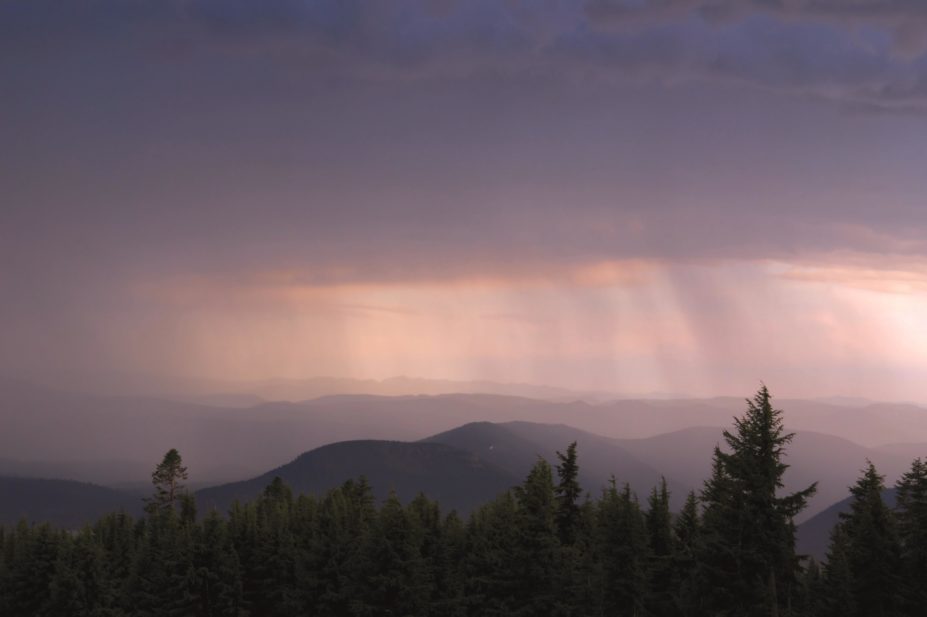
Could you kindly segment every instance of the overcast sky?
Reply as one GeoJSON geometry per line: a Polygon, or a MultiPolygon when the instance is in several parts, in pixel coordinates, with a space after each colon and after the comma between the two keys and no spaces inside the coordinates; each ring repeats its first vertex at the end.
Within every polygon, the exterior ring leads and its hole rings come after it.
{"type": "Polygon", "coordinates": [[[702,395],[751,392],[761,379],[782,396],[850,395],[927,401],[927,3],[917,0],[620,0],[566,1],[136,0],[0,0],[0,373],[52,381],[63,372],[92,371],[240,379],[313,376],[482,378],[634,392],[665,391],[702,395]]]}

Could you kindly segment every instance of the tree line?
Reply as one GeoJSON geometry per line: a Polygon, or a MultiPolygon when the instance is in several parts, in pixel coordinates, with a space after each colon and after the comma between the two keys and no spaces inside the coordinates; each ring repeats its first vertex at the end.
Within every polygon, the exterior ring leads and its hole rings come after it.
{"type": "Polygon", "coordinates": [[[168,453],[153,475],[155,490],[141,519],[115,512],[76,532],[25,523],[0,529],[0,616],[63,616],[426,616],[829,617],[923,616],[927,611],[927,465],[917,459],[898,483],[897,505],[890,509],[883,500],[884,480],[870,463],[851,490],[852,505],[833,531],[828,557],[823,565],[796,553],[794,516],[804,508],[815,487],[783,495],[784,454],[791,439],[763,386],[724,437],[727,447],[714,450],[711,476],[698,494],[690,492],[680,513],[671,513],[665,481],[653,489],[643,505],[629,487],[614,480],[593,497],[578,482],[579,459],[575,442],[558,454],[554,466],[540,458],[522,483],[464,518],[422,495],[404,505],[394,495],[377,505],[364,478],[350,481],[320,497],[294,494],[278,477],[252,502],[234,505],[225,517],[214,511],[198,517],[193,498],[182,489],[186,471],[176,450],[168,453]]]}

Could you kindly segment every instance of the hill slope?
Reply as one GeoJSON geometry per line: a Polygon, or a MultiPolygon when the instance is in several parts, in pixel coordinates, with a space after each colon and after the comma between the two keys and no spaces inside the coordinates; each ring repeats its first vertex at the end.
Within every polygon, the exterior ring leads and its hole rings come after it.
{"type": "Polygon", "coordinates": [[[77,528],[108,513],[121,510],[136,514],[141,511],[142,501],[138,497],[112,489],[91,484],[73,481],[11,477],[0,477],[0,524],[16,524],[22,517],[31,522],[47,522],[65,528],[77,528]]]}
{"type": "MultiPolygon", "coordinates": [[[[618,439],[642,439],[695,426],[728,427],[733,416],[743,412],[743,400],[730,398],[662,401],[628,400],[594,404],[579,401],[561,402],[485,394],[383,397],[355,395],[327,397],[300,403],[266,403],[246,408],[221,407],[139,397],[99,397],[42,388],[0,378],[0,450],[4,458],[20,462],[6,465],[10,473],[40,475],[40,467],[54,461],[67,462],[69,478],[104,483],[147,482],[149,472],[169,448],[178,448],[190,469],[190,484],[225,482],[255,475],[293,459],[301,453],[324,444],[355,439],[418,440],[476,421],[506,422],[521,421],[548,424],[566,423],[583,431],[618,439]]],[[[786,425],[803,439],[804,432],[825,432],[865,445],[927,439],[927,410],[910,406],[839,407],[818,402],[777,400],[785,410],[786,425]]],[[[694,444],[680,442],[678,446],[693,453],[689,460],[707,464],[716,438],[709,435],[694,444]]],[[[682,475],[661,460],[630,449],[632,444],[624,444],[625,453],[683,483],[682,475]]],[[[667,458],[678,457],[674,449],[662,450],[667,458]]],[[[688,463],[676,466],[683,472],[690,468],[688,463]]],[[[854,462],[853,473],[862,463],[854,462]]]]}
{"type": "Polygon", "coordinates": [[[335,443],[304,453],[291,462],[252,479],[204,489],[195,493],[201,509],[215,507],[224,512],[236,500],[246,501],[257,497],[274,478],[279,476],[297,493],[320,494],[362,474],[372,486],[375,498],[383,499],[393,490],[404,503],[421,492],[439,501],[446,512],[454,508],[464,514],[519,482],[517,477],[471,453],[438,443],[412,443],[367,440],[335,443]]]}
{"type": "MultiPolygon", "coordinates": [[[[643,502],[651,489],[659,483],[662,474],[654,467],[643,462],[623,448],[617,440],[590,433],[568,426],[521,422],[498,424],[487,422],[469,424],[426,438],[424,442],[441,443],[472,452],[504,469],[517,478],[525,477],[533,464],[542,456],[554,466],[557,462],[556,451],[564,451],[571,442],[577,442],[579,461],[580,485],[588,492],[596,494],[608,483],[613,474],[620,485],[627,482],[643,502]]],[[[667,477],[675,506],[681,505],[688,488],[667,477]]]]}

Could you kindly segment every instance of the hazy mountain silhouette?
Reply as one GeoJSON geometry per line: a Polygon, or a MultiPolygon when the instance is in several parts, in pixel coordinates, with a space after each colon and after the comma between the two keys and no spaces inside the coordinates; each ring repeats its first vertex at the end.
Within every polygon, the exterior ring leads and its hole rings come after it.
{"type": "MultiPolygon", "coordinates": [[[[0,476],[34,478],[52,478],[101,484],[107,486],[115,486],[140,482],[139,478],[149,477],[153,467],[151,463],[131,460],[72,460],[68,461],[52,460],[24,460],[0,458],[0,476]]],[[[146,488],[150,487],[150,480],[140,481],[146,488]]]]}
{"type": "MultiPolygon", "coordinates": [[[[720,428],[743,410],[744,401],[733,398],[694,400],[626,400],[595,404],[579,401],[563,402],[487,394],[449,394],[434,396],[397,396],[339,395],[296,403],[264,403],[246,408],[187,403],[155,398],[94,396],[53,390],[7,380],[0,383],[0,451],[6,459],[31,462],[15,472],[19,475],[48,475],[48,470],[27,471],[48,462],[65,461],[85,470],[69,478],[114,484],[148,481],[150,470],[169,448],[178,448],[190,469],[190,484],[228,482],[255,475],[288,462],[301,453],[334,442],[361,439],[415,441],[471,423],[524,421],[542,424],[567,424],[587,433],[640,442],[620,444],[625,453],[684,486],[699,484],[710,461],[712,447],[720,438],[720,428]],[[669,438],[665,434],[698,426],[720,427],[669,438]]],[[[870,445],[927,440],[927,409],[902,405],[875,405],[847,408],[816,401],[776,401],[785,411],[786,425],[799,433],[795,448],[808,439],[806,432],[830,433],[845,440],[870,445]]],[[[851,465],[840,473],[855,473],[865,456],[888,463],[884,472],[891,473],[899,454],[888,447],[854,455],[852,446],[835,439],[808,449],[823,454],[808,466],[820,466],[823,482],[829,482],[830,448],[851,465]]],[[[568,439],[561,443],[545,442],[546,452],[565,447],[568,439]]],[[[849,484],[836,475],[840,487],[849,484]]],[[[827,506],[825,497],[815,500],[827,506]]]]}
{"type": "Polygon", "coordinates": [[[141,512],[143,503],[139,497],[109,488],[87,483],[66,480],[8,477],[0,477],[0,524],[14,524],[23,519],[35,523],[47,522],[64,528],[73,529],[95,520],[107,513],[124,510],[134,515],[141,512]]]}
{"type": "MultiPolygon", "coordinates": [[[[525,476],[540,456],[556,466],[556,451],[564,451],[571,442],[577,442],[579,456],[580,482],[585,491],[596,494],[608,483],[613,474],[619,484],[628,483],[643,502],[651,489],[659,483],[662,473],[652,465],[643,462],[627,451],[615,440],[579,430],[569,426],[521,422],[499,424],[481,422],[468,424],[428,438],[423,441],[442,443],[473,452],[520,478],[525,476]]],[[[667,476],[674,503],[678,507],[684,500],[687,487],[667,476]]]]}
{"type": "Polygon", "coordinates": [[[334,443],[302,454],[293,461],[254,478],[200,490],[195,494],[201,508],[215,508],[225,512],[235,500],[246,501],[257,497],[275,477],[280,477],[297,493],[321,494],[351,479],[365,476],[378,499],[383,499],[393,490],[402,501],[408,501],[421,492],[440,502],[444,509],[466,513],[518,483],[520,478],[472,453],[439,443],[416,443],[365,440],[334,443]]]}
{"type": "Polygon", "coordinates": [[[299,379],[276,379],[241,381],[187,378],[115,373],[101,374],[96,373],[86,374],[72,373],[57,376],[54,382],[68,389],[97,395],[155,397],[187,402],[214,404],[236,407],[265,401],[296,402],[337,395],[403,396],[453,394],[492,394],[562,401],[575,400],[602,401],[627,397],[611,391],[583,390],[524,383],[499,382],[488,380],[463,380],[435,379],[400,376],[379,380],[330,377],[314,377],[299,379]]]}

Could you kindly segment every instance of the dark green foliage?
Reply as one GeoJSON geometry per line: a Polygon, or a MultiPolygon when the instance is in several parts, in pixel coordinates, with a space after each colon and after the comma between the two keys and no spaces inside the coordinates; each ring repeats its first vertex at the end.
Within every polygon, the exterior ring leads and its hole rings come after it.
{"type": "Polygon", "coordinates": [[[557,503],[556,520],[560,541],[564,544],[572,544],[575,540],[580,517],[579,502],[582,490],[578,481],[579,467],[577,461],[577,445],[575,441],[569,445],[565,455],[557,450],[556,455],[559,461],[556,468],[559,481],[556,487],[556,495],[557,503]]]}
{"type": "Polygon", "coordinates": [[[611,484],[604,492],[599,506],[598,527],[598,549],[600,553],[602,580],[602,604],[606,615],[633,616],[643,615],[648,591],[647,566],[650,556],[645,522],[636,497],[627,485],[619,490],[613,477],[611,484]]]}
{"type": "Polygon", "coordinates": [[[698,500],[694,492],[690,492],[683,507],[673,526],[674,549],[672,557],[673,576],[672,580],[675,587],[669,590],[675,610],[674,614],[684,617],[697,614],[697,609],[700,604],[697,583],[698,564],[697,559],[702,539],[698,500]]]}
{"type": "Polygon", "coordinates": [[[677,587],[677,573],[674,561],[676,551],[669,504],[669,496],[665,479],[661,479],[660,486],[653,489],[648,501],[648,510],[645,517],[650,551],[650,562],[648,566],[650,577],[649,604],[652,614],[656,617],[670,617],[677,614],[673,593],[677,587]]]}
{"type": "Polygon", "coordinates": [[[850,488],[853,499],[849,513],[843,513],[834,534],[829,562],[834,562],[828,571],[832,615],[838,610],[849,617],[878,617],[898,614],[901,607],[900,552],[894,514],[882,499],[883,478],[870,462],[856,484],[850,488]]]}
{"type": "Polygon", "coordinates": [[[520,582],[512,614],[530,616],[551,615],[552,608],[557,601],[556,586],[558,575],[559,540],[557,534],[557,520],[558,506],[553,483],[551,466],[541,458],[534,466],[523,484],[515,489],[517,507],[514,554],[517,575],[520,582]]]}
{"type": "Polygon", "coordinates": [[[725,438],[729,449],[715,451],[712,475],[700,496],[690,492],[681,511],[673,516],[665,481],[653,489],[643,510],[629,486],[612,479],[597,499],[581,495],[575,443],[557,456],[556,476],[548,461],[538,459],[520,486],[504,491],[467,517],[442,513],[438,503],[421,494],[405,503],[395,494],[378,503],[363,476],[318,496],[298,495],[279,477],[271,479],[257,497],[246,503],[235,503],[225,516],[213,510],[202,516],[180,486],[184,473],[178,459],[159,466],[156,495],[145,517],[136,520],[124,512],[113,513],[78,531],[62,532],[45,525],[0,526],[0,614],[4,617],[284,616],[557,617],[858,617],[923,617],[927,540],[927,468],[918,460],[898,483],[898,508],[894,512],[881,500],[882,479],[871,464],[852,490],[853,506],[833,531],[830,551],[823,566],[795,556],[793,519],[812,489],[781,497],[782,456],[789,439],[764,387],[725,438]]]}
{"type": "Polygon", "coordinates": [[[822,614],[827,617],[839,617],[857,615],[857,605],[855,599],[854,579],[849,556],[849,541],[845,528],[839,524],[832,532],[831,543],[824,572],[826,582],[825,591],[822,602],[822,614]]]}
{"type": "Polygon", "coordinates": [[[155,492],[146,502],[146,512],[155,512],[162,509],[174,507],[184,494],[185,486],[181,483],[187,480],[187,468],[183,466],[181,457],[176,449],[171,449],[165,455],[162,461],[156,468],[152,474],[152,482],[155,492]]]}
{"type": "Polygon", "coordinates": [[[917,458],[912,464],[911,469],[902,476],[897,485],[896,519],[901,553],[904,605],[909,614],[914,614],[915,610],[927,608],[927,463],[917,458]]]}
{"type": "Polygon", "coordinates": [[[773,408],[768,390],[764,385],[748,403],[746,414],[734,420],[734,430],[723,433],[729,451],[715,450],[712,476],[706,483],[701,499],[705,505],[702,548],[699,561],[703,585],[706,589],[705,606],[709,614],[727,611],[734,615],[778,615],[790,606],[800,568],[794,550],[795,527],[792,520],[805,506],[808,498],[816,491],[814,485],[796,493],[781,497],[782,477],[788,466],[782,460],[793,435],[784,432],[780,411],[773,408]]]}

